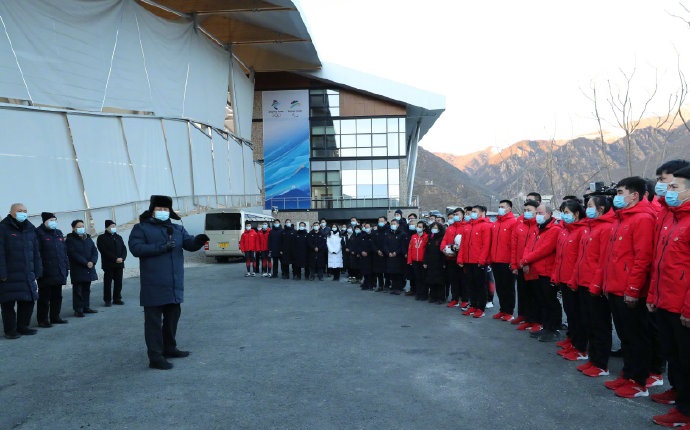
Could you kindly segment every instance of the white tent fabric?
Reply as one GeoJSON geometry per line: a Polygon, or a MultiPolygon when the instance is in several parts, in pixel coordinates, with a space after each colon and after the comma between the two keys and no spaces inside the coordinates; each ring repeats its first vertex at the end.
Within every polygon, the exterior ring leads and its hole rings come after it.
{"type": "Polygon", "coordinates": [[[242,109],[234,109],[235,121],[236,127],[235,134],[244,139],[251,141],[252,125],[254,97],[254,82],[245,75],[242,68],[238,62],[233,57],[231,65],[231,76],[230,88],[233,106],[242,106],[242,109]]]}
{"type": "Polygon", "coordinates": [[[194,194],[194,190],[191,167],[191,159],[188,132],[189,123],[182,121],[163,120],[163,123],[165,132],[168,155],[172,166],[173,180],[177,196],[190,196],[194,194]]]}
{"type": "Polygon", "coordinates": [[[215,130],[212,135],[214,169],[216,189],[218,195],[230,195],[231,193],[230,183],[229,150],[229,145],[233,143],[225,139],[218,133],[215,130]]]}
{"type": "Polygon", "coordinates": [[[195,195],[216,195],[215,186],[214,169],[211,150],[211,141],[208,135],[207,135],[195,127],[190,127],[190,137],[192,160],[192,175],[194,183],[195,195]]]}
{"type": "Polygon", "coordinates": [[[143,9],[132,0],[105,0],[84,2],[79,0],[24,0],[0,3],[0,97],[27,99],[33,103],[100,113],[104,107],[151,112],[157,115],[185,118],[223,129],[231,56],[201,34],[197,34],[192,23],[175,23],[161,19],[143,9]]]}
{"type": "Polygon", "coordinates": [[[244,174],[243,151],[244,144],[243,144],[231,139],[229,142],[230,174],[230,195],[241,195],[245,194],[244,185],[244,174]]]}

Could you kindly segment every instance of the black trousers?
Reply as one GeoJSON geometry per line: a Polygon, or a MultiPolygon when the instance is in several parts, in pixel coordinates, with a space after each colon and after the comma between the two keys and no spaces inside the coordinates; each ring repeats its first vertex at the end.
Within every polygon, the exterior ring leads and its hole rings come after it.
{"type": "Polygon", "coordinates": [[[181,311],[180,304],[169,304],[161,306],[144,306],[145,326],[145,340],[150,361],[158,360],[162,360],[164,353],[176,350],[176,334],[181,311]]]}
{"type": "Polygon", "coordinates": [[[390,273],[392,274],[388,274],[388,279],[390,280],[391,284],[391,289],[394,290],[401,291],[404,289],[406,281],[405,279],[405,275],[400,273],[390,273]]]}
{"type": "Polygon", "coordinates": [[[469,280],[468,285],[470,293],[470,303],[471,307],[484,311],[488,300],[488,291],[486,283],[486,268],[477,264],[465,264],[465,273],[467,274],[466,279],[469,280]]]}
{"type": "Polygon", "coordinates": [[[500,311],[508,314],[513,315],[515,307],[516,296],[515,285],[515,276],[512,272],[508,263],[494,263],[492,265],[496,286],[496,292],[498,296],[500,307],[500,311]]]}
{"type": "Polygon", "coordinates": [[[329,268],[328,270],[331,275],[333,276],[333,280],[337,280],[336,281],[340,279],[341,272],[341,268],[329,268]]]}
{"type": "Polygon", "coordinates": [[[308,265],[309,273],[308,275],[305,272],[305,276],[308,276],[311,278],[316,277],[319,279],[323,279],[324,275],[324,268],[322,264],[315,258],[311,258],[308,265]]]}
{"type": "Polygon", "coordinates": [[[675,407],[683,414],[690,416],[690,328],[683,327],[680,322],[680,314],[669,312],[663,309],[658,309],[655,313],[657,318],[656,319],[659,329],[660,339],[664,354],[668,361],[669,365],[669,371],[673,368],[674,376],[674,380],[671,385],[676,389],[677,395],[675,407]]]}
{"type": "MultiPolygon", "coordinates": [[[[450,286],[450,292],[451,300],[465,302],[469,301],[469,298],[467,288],[462,288],[465,286],[463,269],[454,261],[446,261],[446,268],[445,270],[447,282],[450,286]]],[[[446,298],[449,296],[446,292],[446,298]]]]}
{"type": "Polygon", "coordinates": [[[545,330],[552,331],[556,331],[560,328],[562,320],[562,308],[557,296],[558,288],[552,285],[549,277],[543,276],[539,276],[536,289],[538,309],[542,316],[542,324],[545,330]]]}
{"type": "Polygon", "coordinates": [[[90,309],[90,294],[91,282],[73,282],[72,286],[73,308],[75,312],[82,312],[86,309],[90,309]]]}
{"type": "MultiPolygon", "coordinates": [[[[287,256],[281,254],[280,258],[281,264],[280,269],[281,267],[281,273],[283,278],[285,279],[289,278],[290,270],[290,265],[287,256]]],[[[274,272],[276,267],[274,263],[274,272]]]]}
{"type": "Polygon", "coordinates": [[[518,316],[526,317],[528,312],[529,305],[528,304],[528,297],[530,297],[530,294],[527,290],[527,286],[522,269],[519,269],[516,276],[517,292],[517,312],[518,316]]]}
{"type": "Polygon", "coordinates": [[[411,270],[416,281],[416,287],[414,291],[416,298],[421,300],[425,300],[429,298],[429,287],[426,283],[425,278],[425,274],[426,270],[423,266],[424,262],[411,262],[413,263],[409,266],[411,270]]]}
{"type": "Polygon", "coordinates": [[[524,280],[523,297],[518,301],[523,303],[524,314],[523,315],[527,322],[542,324],[543,320],[537,297],[538,297],[539,281],[538,280],[524,280]]]}
{"type": "Polygon", "coordinates": [[[627,379],[633,379],[639,384],[644,386],[649,375],[651,360],[651,341],[649,331],[649,315],[643,299],[638,301],[635,307],[629,308],[624,302],[624,297],[610,294],[608,299],[617,333],[621,341],[624,363],[622,376],[627,379]]]}
{"type": "Polygon", "coordinates": [[[382,288],[386,287],[384,275],[383,273],[373,273],[375,285],[378,285],[378,288],[382,288]]]}
{"type": "MultiPolygon", "coordinates": [[[[276,279],[278,275],[279,265],[281,265],[281,270],[282,268],[282,260],[280,257],[272,256],[272,277],[276,279]]],[[[282,272],[286,272],[283,269],[282,272]]]]}
{"type": "Polygon", "coordinates": [[[113,301],[118,302],[122,300],[121,291],[122,293],[123,272],[123,268],[117,268],[113,269],[104,269],[103,299],[106,304],[111,303],[111,297],[113,301]],[[112,296],[111,293],[111,287],[112,289],[112,296]]]}
{"type": "MultiPolygon", "coordinates": [[[[610,356],[612,344],[612,324],[610,306],[606,297],[602,295],[598,296],[590,294],[588,289],[581,286],[578,290],[581,306],[580,305],[581,317],[586,335],[586,339],[588,348],[589,361],[601,369],[608,369],[608,363],[610,356]]],[[[580,340],[575,339],[574,344],[580,340]]]]}
{"type": "Polygon", "coordinates": [[[579,347],[586,348],[586,339],[583,333],[581,317],[579,296],[577,290],[574,291],[565,284],[559,282],[558,287],[561,292],[563,311],[565,312],[568,326],[568,335],[572,340],[574,336],[579,345],[575,345],[575,341],[573,344],[579,351],[583,352],[587,350],[579,347]]]}
{"type": "MultiPolygon", "coordinates": [[[[292,269],[293,279],[296,278],[297,278],[301,279],[302,267],[294,264],[292,264],[292,269]]],[[[307,273],[305,269],[305,276],[307,276],[307,273]]]]}
{"type": "Polygon", "coordinates": [[[62,285],[56,285],[53,283],[47,283],[40,280],[38,282],[38,293],[39,295],[37,303],[37,318],[38,322],[45,322],[60,320],[60,315],[62,300],[62,285]]]}
{"type": "Polygon", "coordinates": [[[406,268],[406,279],[409,280],[410,286],[410,287],[409,291],[412,293],[416,293],[416,289],[418,284],[417,278],[413,268],[412,265],[407,265],[406,268]]]}
{"type": "MultiPolygon", "coordinates": [[[[656,313],[649,313],[649,318],[650,336],[652,348],[652,352],[650,368],[650,372],[654,374],[663,374],[666,369],[666,360],[661,342],[657,319],[657,314],[656,313]]],[[[675,377],[673,368],[669,368],[668,377],[671,386],[673,386],[673,382],[675,377]]]]}
{"type": "Polygon", "coordinates": [[[0,304],[3,324],[5,334],[12,335],[17,334],[18,330],[22,331],[23,330],[28,329],[33,311],[34,303],[33,301],[8,301],[0,304]],[[16,313],[15,310],[15,304],[16,306],[16,313]]]}
{"type": "Polygon", "coordinates": [[[373,290],[376,286],[376,282],[373,274],[368,274],[363,276],[362,288],[365,289],[369,290],[373,290]]]}

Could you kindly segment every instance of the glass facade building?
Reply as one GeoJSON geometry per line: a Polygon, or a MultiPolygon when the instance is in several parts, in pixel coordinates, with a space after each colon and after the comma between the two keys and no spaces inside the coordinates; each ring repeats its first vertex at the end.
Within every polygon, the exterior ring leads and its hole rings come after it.
{"type": "Polygon", "coordinates": [[[405,116],[381,116],[353,117],[341,116],[341,103],[339,91],[330,89],[310,90],[309,96],[310,108],[310,160],[312,209],[384,207],[399,206],[401,195],[401,165],[407,157],[405,116]]]}

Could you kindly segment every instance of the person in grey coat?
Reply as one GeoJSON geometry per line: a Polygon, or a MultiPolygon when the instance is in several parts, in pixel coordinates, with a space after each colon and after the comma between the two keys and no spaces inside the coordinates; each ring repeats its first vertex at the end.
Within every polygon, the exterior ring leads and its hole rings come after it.
{"type": "Polygon", "coordinates": [[[180,305],[183,301],[184,285],[184,263],[183,250],[197,251],[210,239],[203,233],[195,237],[188,234],[182,225],[172,223],[170,219],[181,220],[172,208],[172,198],[168,196],[152,195],[149,208],[140,215],[139,222],[131,231],[128,243],[131,254],[140,259],[140,305],[144,307],[145,328],[145,339],[147,347],[150,368],[165,370],[170,369],[174,366],[165,358],[187,357],[190,352],[177,349],[176,335],[181,309],[180,305]]]}

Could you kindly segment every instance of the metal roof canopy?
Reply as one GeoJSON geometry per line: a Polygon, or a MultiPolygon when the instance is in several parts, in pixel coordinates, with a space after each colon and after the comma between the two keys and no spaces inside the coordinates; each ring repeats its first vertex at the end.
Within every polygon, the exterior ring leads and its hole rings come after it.
{"type": "Polygon", "coordinates": [[[197,28],[213,41],[230,50],[235,58],[250,72],[289,71],[316,70],[322,66],[306,26],[295,1],[287,0],[136,0],[138,4],[159,17],[170,20],[186,19],[194,21],[197,28]]]}

